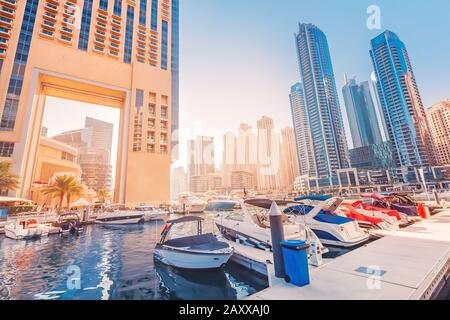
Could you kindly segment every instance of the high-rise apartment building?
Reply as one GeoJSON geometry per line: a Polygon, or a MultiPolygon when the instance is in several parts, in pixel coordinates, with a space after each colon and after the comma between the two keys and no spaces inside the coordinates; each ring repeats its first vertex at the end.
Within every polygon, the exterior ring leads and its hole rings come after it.
{"type": "Polygon", "coordinates": [[[358,148],[381,143],[382,139],[379,125],[377,119],[375,105],[371,96],[369,83],[368,81],[357,83],[355,79],[348,79],[346,76],[346,82],[342,90],[344,99],[354,148],[358,148]]]}
{"type": "Polygon", "coordinates": [[[436,160],[436,164],[441,165],[450,165],[450,100],[448,100],[437,103],[427,110],[427,116],[429,124],[435,152],[436,160]]]}
{"type": "Polygon", "coordinates": [[[281,135],[282,139],[281,144],[281,152],[280,156],[281,166],[281,186],[283,190],[288,191],[294,191],[294,183],[295,179],[300,175],[297,155],[296,148],[295,136],[293,128],[287,127],[282,130],[281,135]]]}
{"type": "Polygon", "coordinates": [[[172,160],[178,160],[179,154],[178,150],[179,140],[179,69],[179,8],[179,0],[172,0],[172,19],[171,42],[171,63],[172,85],[171,114],[171,130],[172,136],[171,140],[172,152],[172,160]]]}
{"type": "Polygon", "coordinates": [[[197,136],[194,140],[188,140],[187,142],[188,146],[187,150],[188,162],[188,177],[198,176],[202,176],[211,175],[215,174],[215,165],[214,142],[214,137],[197,136]]]}
{"type": "Polygon", "coordinates": [[[257,165],[258,175],[258,187],[262,190],[279,190],[281,185],[280,176],[280,150],[279,135],[274,130],[274,120],[264,115],[260,120],[257,121],[257,149],[258,161],[257,165]]]}
{"type": "Polygon", "coordinates": [[[348,167],[348,151],[339,102],[331,58],[326,35],[318,28],[311,24],[299,24],[299,30],[295,37],[300,73],[308,119],[315,165],[316,177],[320,186],[337,185],[337,180],[336,170],[348,167]]]}
{"type": "Polygon", "coordinates": [[[315,176],[316,172],[315,159],[313,149],[310,129],[304,94],[302,83],[297,83],[291,87],[290,98],[291,109],[296,145],[300,174],[308,176],[315,176]]]}
{"type": "Polygon", "coordinates": [[[31,0],[25,1],[1,0],[0,53],[0,157],[6,158],[14,163],[13,171],[21,177],[21,184],[16,196],[29,197],[35,165],[46,96],[54,96],[117,108],[121,110],[115,201],[132,204],[143,202],[166,202],[170,196],[170,159],[172,88],[172,42],[176,37],[177,28],[172,28],[172,2],[168,0],[137,1],[113,0],[31,0]]]}
{"type": "Polygon", "coordinates": [[[413,71],[411,62],[405,45],[396,34],[390,31],[386,31],[372,39],[370,53],[376,77],[377,89],[389,139],[392,145],[395,162],[398,167],[415,167],[433,164],[434,159],[431,136],[425,111],[413,71]]]}
{"type": "Polygon", "coordinates": [[[84,184],[88,187],[96,191],[103,189],[112,189],[112,172],[111,157],[113,134],[113,125],[109,123],[88,117],[86,117],[84,128],[61,133],[53,137],[53,139],[59,141],[76,148],[78,152],[78,163],[80,164],[82,171],[81,177],[84,184]]]}

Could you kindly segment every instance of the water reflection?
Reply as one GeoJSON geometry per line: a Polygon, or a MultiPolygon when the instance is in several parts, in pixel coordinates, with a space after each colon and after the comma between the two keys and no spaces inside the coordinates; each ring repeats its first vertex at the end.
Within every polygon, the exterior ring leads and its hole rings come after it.
{"type": "MultiPolygon", "coordinates": [[[[267,286],[265,280],[261,280],[240,267],[230,264],[223,271],[202,273],[177,270],[159,263],[155,264],[153,257],[154,246],[159,240],[161,231],[165,222],[155,222],[143,225],[110,227],[97,225],[87,227],[84,233],[78,236],[55,236],[29,241],[16,241],[0,236],[0,299],[96,299],[233,299],[242,298],[267,286]],[[73,270],[79,270],[80,287],[74,288],[68,286],[68,281],[73,274],[73,270]]],[[[212,222],[206,221],[206,228],[212,228],[212,222]]]]}

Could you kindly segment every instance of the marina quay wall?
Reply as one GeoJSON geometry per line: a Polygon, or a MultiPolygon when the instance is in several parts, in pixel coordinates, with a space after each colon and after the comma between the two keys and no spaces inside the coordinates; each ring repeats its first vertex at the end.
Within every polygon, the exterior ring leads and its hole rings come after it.
{"type": "Polygon", "coordinates": [[[434,216],[399,231],[389,232],[382,238],[335,259],[326,261],[320,268],[310,268],[311,283],[304,287],[296,287],[274,277],[273,272],[269,274],[271,286],[267,289],[252,295],[247,299],[254,300],[316,300],[331,299],[336,300],[424,300],[449,297],[450,271],[450,208],[434,216]]]}

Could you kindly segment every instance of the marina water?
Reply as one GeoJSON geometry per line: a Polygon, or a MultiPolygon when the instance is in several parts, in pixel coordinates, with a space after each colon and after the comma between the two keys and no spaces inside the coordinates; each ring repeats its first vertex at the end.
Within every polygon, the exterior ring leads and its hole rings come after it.
{"type": "MultiPolygon", "coordinates": [[[[185,299],[241,299],[267,287],[267,281],[237,265],[230,263],[223,269],[218,271],[194,271],[178,270],[154,261],[153,256],[154,246],[159,240],[164,221],[128,226],[107,226],[93,225],[87,227],[82,235],[57,235],[30,241],[15,241],[0,235],[0,299],[85,299],[89,300],[142,299],[148,300],[185,299]]],[[[212,214],[206,214],[205,232],[213,232],[212,214]]]]}

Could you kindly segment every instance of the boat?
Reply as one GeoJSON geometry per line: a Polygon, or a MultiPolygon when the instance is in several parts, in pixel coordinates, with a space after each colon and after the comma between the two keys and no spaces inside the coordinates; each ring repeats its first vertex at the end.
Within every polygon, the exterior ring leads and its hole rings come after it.
{"type": "Polygon", "coordinates": [[[393,196],[376,193],[362,193],[361,198],[369,199],[372,201],[371,205],[381,208],[395,210],[399,212],[404,213],[410,217],[414,217],[418,219],[419,215],[417,208],[417,206],[413,205],[395,202],[395,197],[393,196]]]}
{"type": "Polygon", "coordinates": [[[175,206],[174,212],[176,213],[180,213],[184,214],[188,213],[193,214],[198,213],[202,213],[206,210],[207,202],[195,196],[188,193],[183,193],[178,196],[178,201],[175,206]]]}
{"type": "Polygon", "coordinates": [[[144,222],[144,212],[140,211],[132,210],[122,205],[110,205],[104,209],[104,211],[98,214],[95,223],[99,224],[110,225],[117,225],[136,224],[144,222]]]}
{"type": "Polygon", "coordinates": [[[322,202],[315,206],[297,203],[303,201],[305,197],[295,198],[296,205],[286,208],[284,212],[289,216],[293,216],[294,219],[303,223],[310,228],[319,238],[323,244],[338,247],[354,247],[363,243],[369,240],[370,235],[361,228],[356,220],[346,217],[339,216],[334,213],[343,202],[343,198],[334,198],[330,201],[329,197],[324,197],[322,202]]]}
{"type": "Polygon", "coordinates": [[[59,232],[65,234],[71,233],[72,234],[78,234],[83,233],[84,229],[81,223],[80,218],[77,213],[71,212],[67,212],[69,213],[64,213],[59,215],[57,222],[53,223],[51,226],[55,228],[59,228],[59,232]]]}
{"type": "Polygon", "coordinates": [[[38,238],[44,236],[48,236],[48,227],[44,226],[45,225],[40,224],[38,220],[34,218],[19,218],[13,223],[9,223],[4,226],[5,236],[11,239],[17,240],[38,238]]]}
{"type": "Polygon", "coordinates": [[[353,202],[352,203],[351,201],[350,206],[360,211],[366,212],[370,212],[373,214],[377,212],[387,215],[391,217],[395,217],[398,221],[399,227],[403,228],[409,226],[415,222],[413,220],[409,218],[409,216],[396,210],[395,210],[384,208],[377,207],[366,203],[362,200],[358,200],[353,202]]]}
{"type": "Polygon", "coordinates": [[[144,213],[144,222],[154,221],[159,220],[163,220],[166,216],[166,212],[161,209],[151,206],[143,204],[138,205],[140,206],[135,207],[135,211],[142,212],[144,213]]]}
{"type": "MultiPolygon", "coordinates": [[[[214,220],[219,230],[226,239],[259,249],[267,251],[272,251],[271,231],[267,207],[275,201],[268,199],[248,199],[241,202],[241,211],[237,212],[219,214],[214,220]]],[[[284,225],[284,235],[286,240],[304,240],[308,242],[315,242],[317,247],[324,253],[328,252],[319,239],[310,228],[302,224],[291,222],[286,215],[283,215],[284,225]]]]}
{"type": "Polygon", "coordinates": [[[202,234],[202,224],[203,218],[194,216],[186,216],[178,219],[168,221],[162,233],[161,241],[155,246],[155,259],[171,266],[183,269],[195,269],[199,270],[206,269],[217,269],[223,267],[228,261],[233,253],[233,248],[227,243],[219,240],[213,233],[202,234]],[[197,234],[192,236],[185,236],[177,238],[168,239],[174,226],[187,223],[197,223],[197,234]]]}
{"type": "Polygon", "coordinates": [[[238,202],[228,199],[230,198],[224,197],[219,197],[209,200],[206,209],[206,211],[218,212],[225,211],[233,211],[236,206],[238,202]]]}
{"type": "MultiPolygon", "coordinates": [[[[391,200],[393,204],[397,204],[413,206],[417,207],[420,203],[417,201],[407,193],[393,192],[389,192],[391,193],[384,193],[382,194],[393,198],[391,200]]],[[[437,213],[437,211],[443,209],[443,207],[439,205],[426,204],[428,205],[424,205],[429,209],[430,214],[433,215],[437,213]]]]}

